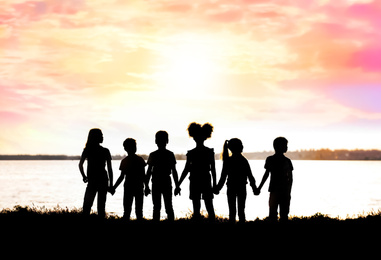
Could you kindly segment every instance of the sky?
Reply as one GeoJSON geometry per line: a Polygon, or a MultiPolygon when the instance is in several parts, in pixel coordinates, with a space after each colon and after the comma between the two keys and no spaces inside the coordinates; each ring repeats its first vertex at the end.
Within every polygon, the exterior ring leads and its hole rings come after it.
{"type": "Polygon", "coordinates": [[[128,137],[137,139],[138,153],[148,153],[156,149],[153,137],[158,130],[167,130],[170,138],[168,148],[176,153],[184,153],[194,147],[194,141],[189,137],[186,129],[190,122],[211,123],[214,127],[213,136],[204,144],[221,152],[224,140],[236,137],[242,140],[245,152],[271,150],[274,137],[285,136],[289,141],[289,150],[314,149],[381,149],[381,5],[381,1],[328,0],[203,0],[182,1],[178,0],[131,1],[121,0],[43,0],[39,1],[3,0],[0,4],[0,154],[58,154],[79,155],[83,150],[90,128],[101,128],[104,136],[103,146],[109,148],[112,154],[124,154],[122,143],[128,137]]]}

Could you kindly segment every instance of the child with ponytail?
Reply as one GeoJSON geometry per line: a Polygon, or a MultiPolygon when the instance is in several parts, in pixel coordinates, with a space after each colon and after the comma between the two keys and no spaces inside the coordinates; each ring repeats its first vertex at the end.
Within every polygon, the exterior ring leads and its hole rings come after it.
{"type": "Polygon", "coordinates": [[[229,208],[229,221],[234,223],[236,220],[236,203],[238,200],[238,212],[239,220],[242,224],[246,221],[245,216],[245,205],[247,194],[246,189],[247,179],[248,179],[255,195],[259,195],[255,180],[252,174],[248,160],[242,155],[243,147],[241,140],[237,138],[234,138],[228,141],[225,141],[222,155],[223,167],[220,180],[217,186],[217,190],[220,191],[225,183],[227,178],[227,196],[229,208]],[[229,150],[233,153],[229,156],[229,150]]]}

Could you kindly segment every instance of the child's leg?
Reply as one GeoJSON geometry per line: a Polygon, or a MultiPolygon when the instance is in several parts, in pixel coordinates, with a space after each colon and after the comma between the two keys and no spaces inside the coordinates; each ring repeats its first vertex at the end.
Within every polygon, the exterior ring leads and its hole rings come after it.
{"type": "Polygon", "coordinates": [[[104,218],[106,214],[105,211],[106,204],[107,192],[107,186],[99,189],[98,194],[97,206],[98,210],[98,216],[102,218],[104,218]]]}
{"type": "Polygon", "coordinates": [[[131,211],[132,210],[133,196],[131,192],[127,191],[127,190],[125,187],[123,201],[124,211],[124,215],[123,217],[128,220],[130,219],[131,211]]]}
{"type": "Polygon", "coordinates": [[[90,215],[91,209],[92,206],[96,195],[96,190],[92,185],[88,184],[85,193],[83,207],[83,214],[86,215],[90,215]]]}
{"type": "Polygon", "coordinates": [[[212,199],[204,199],[205,206],[207,210],[208,214],[208,216],[209,220],[210,220],[214,221],[215,219],[215,214],[214,210],[213,201],[212,199]]]}
{"type": "Polygon", "coordinates": [[[163,193],[164,202],[167,215],[168,220],[170,221],[174,221],[174,212],[172,202],[172,187],[171,187],[167,189],[166,189],[163,193]]]}
{"type": "Polygon", "coordinates": [[[247,194],[246,189],[246,187],[239,191],[237,195],[238,199],[238,212],[239,220],[241,223],[245,223],[246,220],[245,215],[245,206],[247,194]]]}
{"type": "Polygon", "coordinates": [[[192,200],[193,204],[193,218],[195,219],[199,219],[201,215],[200,213],[201,203],[200,199],[194,199],[192,200]]]}
{"type": "Polygon", "coordinates": [[[158,221],[160,220],[161,201],[161,193],[157,186],[154,183],[152,186],[152,193],[153,211],[153,220],[158,221]]]}
{"type": "Polygon", "coordinates": [[[288,220],[288,216],[290,208],[290,204],[291,196],[289,193],[284,193],[281,199],[280,208],[280,220],[282,221],[286,221],[288,220]]]}
{"type": "Polygon", "coordinates": [[[143,190],[140,190],[135,196],[135,208],[137,220],[142,220],[143,218],[143,203],[144,197],[143,190]]]}
{"type": "Polygon", "coordinates": [[[279,204],[279,194],[276,192],[270,192],[269,205],[269,220],[273,221],[277,221],[278,217],[278,213],[277,209],[279,204]]]}
{"type": "Polygon", "coordinates": [[[233,192],[228,188],[227,192],[227,196],[229,209],[229,222],[234,222],[235,224],[236,218],[236,194],[233,192]]]}

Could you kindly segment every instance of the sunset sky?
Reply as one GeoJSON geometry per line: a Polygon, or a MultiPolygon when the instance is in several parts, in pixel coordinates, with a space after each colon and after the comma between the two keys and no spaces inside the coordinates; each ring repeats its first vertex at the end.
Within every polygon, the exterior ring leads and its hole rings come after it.
{"type": "Polygon", "coordinates": [[[112,154],[124,154],[122,143],[126,137],[136,138],[138,145],[138,153],[148,153],[155,149],[154,134],[159,130],[168,130],[170,137],[169,149],[177,153],[185,153],[195,145],[185,130],[190,122],[212,123],[215,128],[212,138],[205,144],[220,152],[225,139],[237,137],[243,141],[245,152],[272,150],[272,140],[278,136],[285,136],[289,141],[289,150],[320,148],[341,149],[381,149],[381,1],[321,0],[230,0],[193,1],[169,0],[136,1],[118,0],[48,0],[42,1],[2,0],[0,6],[0,154],[80,154],[85,144],[89,129],[96,127],[102,129],[104,136],[104,146],[109,148],[112,154]]]}

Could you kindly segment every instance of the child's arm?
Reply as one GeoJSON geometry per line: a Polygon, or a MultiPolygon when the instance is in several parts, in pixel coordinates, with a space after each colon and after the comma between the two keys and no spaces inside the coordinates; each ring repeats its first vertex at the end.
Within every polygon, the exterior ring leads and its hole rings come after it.
{"type": "Polygon", "coordinates": [[[258,188],[258,190],[261,190],[264,184],[268,178],[269,176],[270,172],[271,171],[267,170],[266,171],[258,188]]]}
{"type": "Polygon", "coordinates": [[[187,159],[186,164],[183,171],[178,184],[178,187],[180,187],[180,186],[190,171],[190,163],[187,159]]]}
{"type": "Polygon", "coordinates": [[[217,190],[220,191],[224,185],[227,178],[227,176],[228,172],[226,163],[223,163],[223,166],[220,179],[217,186],[217,190]]]}
{"type": "Polygon", "coordinates": [[[114,190],[116,190],[119,185],[120,185],[123,180],[125,175],[123,171],[121,171],[121,173],[114,186],[113,187],[114,190]]]}
{"type": "Polygon", "coordinates": [[[177,188],[179,185],[179,183],[178,174],[176,169],[176,165],[174,164],[172,168],[172,173],[175,185],[177,188]]]}
{"type": "Polygon", "coordinates": [[[112,186],[113,188],[113,173],[111,161],[109,158],[107,161],[107,166],[109,178],[110,183],[109,184],[110,189],[112,186]]]}
{"type": "Polygon", "coordinates": [[[291,191],[291,190],[293,182],[293,174],[291,170],[288,175],[288,187],[290,193],[291,191]]]}
{"type": "Polygon", "coordinates": [[[79,169],[83,179],[83,182],[86,183],[88,182],[88,179],[84,172],[84,168],[83,166],[86,158],[85,157],[83,153],[82,153],[79,164],[79,169]]]}
{"type": "Polygon", "coordinates": [[[260,190],[256,185],[256,181],[253,175],[249,164],[248,163],[248,167],[247,176],[250,182],[250,185],[252,188],[254,195],[258,195],[260,194],[260,190]]]}
{"type": "Polygon", "coordinates": [[[149,164],[146,175],[145,182],[145,196],[149,196],[147,195],[150,194],[151,190],[150,192],[149,186],[149,182],[152,175],[152,172],[153,166],[149,164]]]}
{"type": "Polygon", "coordinates": [[[178,184],[175,189],[175,195],[181,194],[180,193],[181,189],[180,188],[181,185],[184,180],[190,171],[190,163],[187,158],[186,164],[182,173],[179,181],[178,184]]]}
{"type": "Polygon", "coordinates": [[[248,177],[250,184],[250,185],[253,189],[253,190],[255,194],[257,189],[256,182],[256,181],[252,173],[251,168],[248,162],[247,163],[246,176],[248,177]]]}
{"type": "Polygon", "coordinates": [[[216,173],[215,162],[214,155],[213,153],[213,158],[211,162],[211,170],[210,168],[212,177],[213,189],[217,188],[216,187],[216,173]]]}

